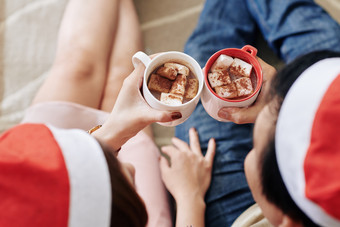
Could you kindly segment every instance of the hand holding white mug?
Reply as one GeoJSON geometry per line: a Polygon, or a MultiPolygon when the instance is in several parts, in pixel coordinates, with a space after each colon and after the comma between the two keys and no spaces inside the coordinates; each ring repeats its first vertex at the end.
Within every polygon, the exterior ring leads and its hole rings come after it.
{"type": "Polygon", "coordinates": [[[116,101],[115,105],[108,119],[101,128],[94,132],[93,135],[103,140],[114,148],[119,148],[128,140],[148,125],[155,122],[170,122],[181,118],[182,116],[180,112],[176,112],[157,110],[150,107],[145,101],[140,91],[142,85],[144,66],[143,64],[139,64],[133,72],[125,79],[116,101]]]}
{"type": "Polygon", "coordinates": [[[182,118],[174,121],[168,122],[156,122],[161,125],[166,126],[175,126],[184,122],[190,115],[194,110],[200,98],[203,87],[203,74],[202,70],[196,60],[184,53],[175,51],[171,51],[167,52],[163,52],[155,55],[151,58],[142,52],[138,52],[132,57],[132,61],[135,67],[142,62],[146,68],[144,72],[143,85],[143,94],[144,98],[149,105],[154,109],[161,110],[165,110],[173,112],[179,112],[182,114],[182,118]],[[196,96],[189,101],[177,106],[173,106],[163,103],[154,96],[148,88],[148,80],[151,75],[157,68],[166,63],[171,63],[173,62],[182,64],[189,68],[190,71],[194,74],[198,81],[198,90],[196,96]]]}

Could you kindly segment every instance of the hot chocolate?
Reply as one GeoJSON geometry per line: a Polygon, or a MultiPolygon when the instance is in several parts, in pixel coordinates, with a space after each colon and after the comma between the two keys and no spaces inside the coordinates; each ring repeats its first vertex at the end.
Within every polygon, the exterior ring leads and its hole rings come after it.
{"type": "Polygon", "coordinates": [[[256,78],[255,74],[252,69],[252,65],[238,58],[234,58],[225,54],[221,54],[216,60],[213,64],[208,74],[208,80],[210,85],[218,96],[228,99],[241,99],[245,98],[253,93],[256,86],[256,78]]]}
{"type": "Polygon", "coordinates": [[[169,105],[173,106],[177,106],[187,102],[194,98],[197,94],[199,85],[199,83],[195,75],[191,71],[188,67],[182,64],[173,62],[169,62],[160,66],[153,72],[149,78],[148,84],[148,88],[155,97],[163,103],[169,105]]]}

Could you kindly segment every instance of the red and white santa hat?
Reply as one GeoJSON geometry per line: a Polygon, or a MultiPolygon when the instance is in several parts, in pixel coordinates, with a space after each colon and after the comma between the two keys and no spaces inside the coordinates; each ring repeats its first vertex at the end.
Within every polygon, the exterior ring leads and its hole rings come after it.
{"type": "Polygon", "coordinates": [[[111,182],[107,163],[101,147],[95,139],[84,131],[80,130],[65,130],[38,124],[24,124],[13,128],[1,135],[0,140],[0,226],[89,226],[110,226],[111,218],[111,182]]]}
{"type": "Polygon", "coordinates": [[[277,123],[275,144],[278,164],[283,180],[292,198],[302,211],[312,220],[316,223],[322,226],[340,226],[340,58],[330,58],[318,62],[305,70],[293,85],[289,91],[282,105],[277,123]]]}

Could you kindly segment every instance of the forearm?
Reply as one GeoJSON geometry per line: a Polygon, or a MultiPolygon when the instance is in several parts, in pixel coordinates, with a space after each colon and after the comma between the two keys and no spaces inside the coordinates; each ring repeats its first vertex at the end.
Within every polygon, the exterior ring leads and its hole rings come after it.
{"type": "Polygon", "coordinates": [[[201,198],[197,196],[192,195],[192,196],[187,197],[178,201],[176,201],[177,205],[176,220],[176,227],[204,227],[205,225],[204,220],[205,222],[205,210],[206,206],[203,198],[201,198]]]}

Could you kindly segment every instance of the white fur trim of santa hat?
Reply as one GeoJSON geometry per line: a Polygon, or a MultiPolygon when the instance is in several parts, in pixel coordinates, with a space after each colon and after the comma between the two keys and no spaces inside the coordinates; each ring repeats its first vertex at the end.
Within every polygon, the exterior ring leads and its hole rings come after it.
{"type": "Polygon", "coordinates": [[[70,203],[70,211],[69,226],[110,226],[111,220],[111,205],[112,201],[111,196],[111,181],[107,163],[103,151],[97,141],[85,131],[76,129],[70,130],[64,130],[55,128],[50,126],[49,127],[62,150],[69,175],[69,179],[71,188],[70,203]]]}
{"type": "Polygon", "coordinates": [[[279,169],[285,184],[292,198],[301,210],[312,220],[317,224],[324,226],[340,226],[340,115],[340,58],[329,58],[316,63],[302,73],[290,89],[283,103],[280,111],[276,128],[276,134],[275,141],[276,153],[279,169]]]}
{"type": "Polygon", "coordinates": [[[0,226],[59,226],[106,227],[110,226],[112,197],[110,175],[105,156],[98,142],[90,135],[83,130],[73,129],[61,129],[41,124],[21,124],[3,133],[0,137],[0,192],[1,196],[0,211],[0,226]]]}

